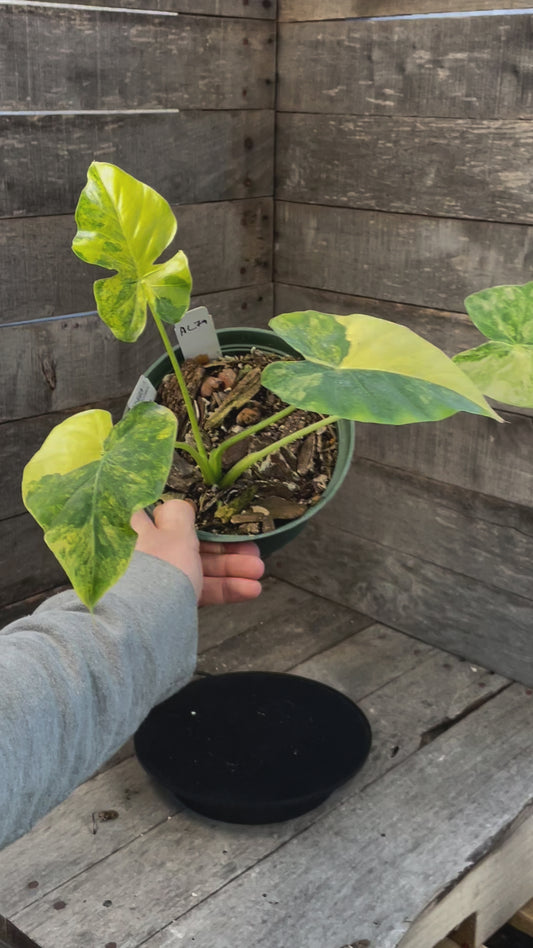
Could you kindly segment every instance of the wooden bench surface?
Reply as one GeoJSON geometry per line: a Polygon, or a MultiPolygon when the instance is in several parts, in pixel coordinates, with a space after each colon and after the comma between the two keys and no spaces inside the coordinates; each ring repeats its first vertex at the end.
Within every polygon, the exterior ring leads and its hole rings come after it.
{"type": "Polygon", "coordinates": [[[120,757],[82,786],[24,837],[0,853],[0,911],[43,948],[291,948],[430,948],[471,915],[471,944],[479,945],[532,896],[533,886],[533,697],[531,690],[384,626],[346,608],[269,577],[262,598],[249,605],[202,611],[199,670],[213,673],[248,668],[291,671],[323,681],[346,692],[365,711],[373,728],[373,750],[361,772],[314,812],[282,824],[250,827],[216,823],[187,811],[149,779],[133,756],[120,757]],[[103,819],[108,810],[118,811],[117,819],[103,819]]]}

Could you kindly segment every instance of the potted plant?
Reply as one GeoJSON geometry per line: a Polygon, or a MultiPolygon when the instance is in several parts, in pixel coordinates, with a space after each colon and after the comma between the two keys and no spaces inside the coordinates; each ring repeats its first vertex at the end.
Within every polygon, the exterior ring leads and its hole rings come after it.
{"type": "MultiPolygon", "coordinates": [[[[282,314],[271,320],[269,336],[261,335],[261,367],[246,361],[255,336],[227,344],[238,356],[217,414],[227,417],[241,407],[240,394],[267,392],[258,417],[222,429],[222,437],[212,441],[201,428],[178,347],[172,344],[165,326],[191,327],[189,307],[192,281],[186,257],[181,250],[162,263],[156,262],[172,241],[178,225],[168,204],[158,193],[111,164],[93,162],[76,211],[78,229],[72,248],[81,259],[117,272],[94,283],[98,313],[118,339],[132,344],[143,333],[149,310],[162,339],[164,357],[147,370],[149,397],[170,378],[179,416],[184,414],[189,428],[177,438],[178,418],[169,408],[150,400],[135,404],[114,428],[108,413],[96,410],[76,414],[55,428],[23,471],[23,498],[83,602],[90,610],[126,569],[137,536],[130,526],[131,513],[156,502],[164,491],[175,456],[200,473],[203,493],[215,496],[216,512],[229,507],[229,521],[241,527],[256,497],[256,483],[248,477],[290,446],[328,430],[337,455],[336,478],[295,523],[296,530],[332,496],[351,460],[354,421],[396,425],[441,420],[461,410],[499,419],[474,382],[444,353],[405,327],[362,314],[342,316],[311,311],[282,314]],[[252,439],[281,425],[282,431],[258,448],[252,439]]],[[[241,822],[266,822],[296,815],[317,804],[361,766],[370,748],[370,729],[364,715],[345,696],[318,683],[288,675],[240,674],[193,682],[150,714],[135,737],[138,755],[147,768],[182,799],[209,816],[241,822]]],[[[194,366],[215,368],[202,379],[215,392],[227,364],[203,349],[204,337],[194,366]]],[[[263,540],[277,542],[291,534],[286,525],[268,524],[263,540]]],[[[244,538],[232,534],[229,543],[244,538]]]]}
{"type": "Polygon", "coordinates": [[[249,470],[285,447],[319,430],[346,422],[345,431],[350,450],[341,457],[344,470],[348,466],[354,421],[397,425],[440,420],[461,410],[498,418],[475,384],[440,350],[403,326],[362,314],[340,316],[311,311],[281,314],[270,321],[272,346],[298,357],[269,362],[261,372],[261,385],[284,402],[283,408],[240,430],[209,450],[206,446],[180,363],[178,347],[172,344],[165,327],[179,325],[189,309],[192,281],[186,255],[180,250],[164,263],[155,263],[174,238],[178,224],[167,202],[155,191],[112,164],[92,162],[76,211],[77,230],[72,250],[86,262],[117,271],[114,276],[95,281],[94,291],[98,313],[119,341],[133,343],[142,335],[150,311],[162,340],[166,356],[151,371],[162,376],[170,366],[191,427],[188,438],[176,442],[177,419],[171,411],[150,401],[138,404],[113,428],[108,413],[96,410],[79,413],[56,427],[23,471],[23,502],[44,529],[46,542],[57,557],[81,599],[90,609],[125,570],[136,539],[128,523],[133,511],[156,501],[163,491],[175,449],[191,460],[201,473],[206,489],[231,489],[249,470]],[[315,413],[313,422],[291,431],[259,451],[250,451],[229,467],[224,465],[225,455],[237,445],[297,412],[315,413]],[[119,468],[126,477],[114,479],[119,468]]]}

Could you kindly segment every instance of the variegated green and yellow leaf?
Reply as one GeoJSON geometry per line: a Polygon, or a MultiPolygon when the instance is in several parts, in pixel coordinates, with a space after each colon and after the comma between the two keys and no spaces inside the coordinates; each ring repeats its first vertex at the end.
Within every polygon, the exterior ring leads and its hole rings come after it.
{"type": "Polygon", "coordinates": [[[509,405],[526,408],[533,408],[533,345],[509,345],[499,342],[487,342],[474,349],[461,353],[454,358],[454,362],[461,367],[487,396],[509,405]]]}
{"type": "Polygon", "coordinates": [[[343,316],[308,311],[280,315],[270,322],[271,328],[302,355],[306,362],[274,362],[263,370],[262,383],[286,402],[300,408],[359,421],[398,425],[416,422],[440,420],[460,411],[497,417],[473,382],[440,350],[407,328],[391,322],[362,314],[343,316]]]}
{"type": "Polygon", "coordinates": [[[533,281],[522,285],[504,285],[488,288],[470,295],[465,299],[465,307],[472,321],[487,339],[513,345],[533,345],[533,281]]]}
{"type": "Polygon", "coordinates": [[[142,403],[134,407],[114,428],[109,413],[98,410],[83,412],[68,419],[53,429],[41,448],[27,464],[23,475],[22,492],[25,505],[43,529],[46,542],[64,569],[80,599],[91,609],[127,568],[137,538],[129,522],[133,512],[152,503],[159,498],[164,487],[172,459],[176,435],[176,419],[170,411],[153,403],[142,403]]]}
{"type": "Polygon", "coordinates": [[[465,301],[466,310],[478,328],[490,341],[455,356],[453,361],[469,376],[485,395],[509,405],[527,408],[533,408],[533,282],[522,285],[496,286],[471,295],[465,301]]]}
{"type": "Polygon", "coordinates": [[[75,254],[86,262],[117,271],[116,276],[97,281],[94,286],[96,302],[99,314],[118,339],[129,342],[135,341],[145,328],[147,303],[154,307],[162,321],[173,324],[178,323],[189,306],[192,281],[186,256],[180,251],[162,265],[154,263],[174,238],[177,228],[176,219],[168,203],[154,190],[112,164],[93,161],[88,170],[87,183],[80,196],[76,211],[77,233],[72,244],[75,254]]]}

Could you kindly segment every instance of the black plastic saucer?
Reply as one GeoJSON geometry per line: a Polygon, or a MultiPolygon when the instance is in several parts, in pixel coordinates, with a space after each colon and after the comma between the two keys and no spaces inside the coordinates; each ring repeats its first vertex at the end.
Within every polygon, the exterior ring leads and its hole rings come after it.
{"type": "Polygon", "coordinates": [[[319,805],[336,789],[356,773],[367,758],[371,745],[370,725],[362,711],[343,694],[319,682],[294,675],[263,672],[237,672],[195,680],[169,699],[152,710],[135,735],[135,750],[143,768],[191,809],[210,818],[232,823],[259,824],[283,821],[300,815],[319,805]]]}

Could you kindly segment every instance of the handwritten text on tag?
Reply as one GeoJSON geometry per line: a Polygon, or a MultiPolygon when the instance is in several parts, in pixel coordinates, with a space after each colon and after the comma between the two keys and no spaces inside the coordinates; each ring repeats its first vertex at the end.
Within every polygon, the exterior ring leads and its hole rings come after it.
{"type": "Polygon", "coordinates": [[[205,355],[212,359],[220,358],[222,353],[212,318],[205,306],[200,306],[187,312],[180,322],[175,327],[176,335],[185,360],[201,355],[205,355]]]}

